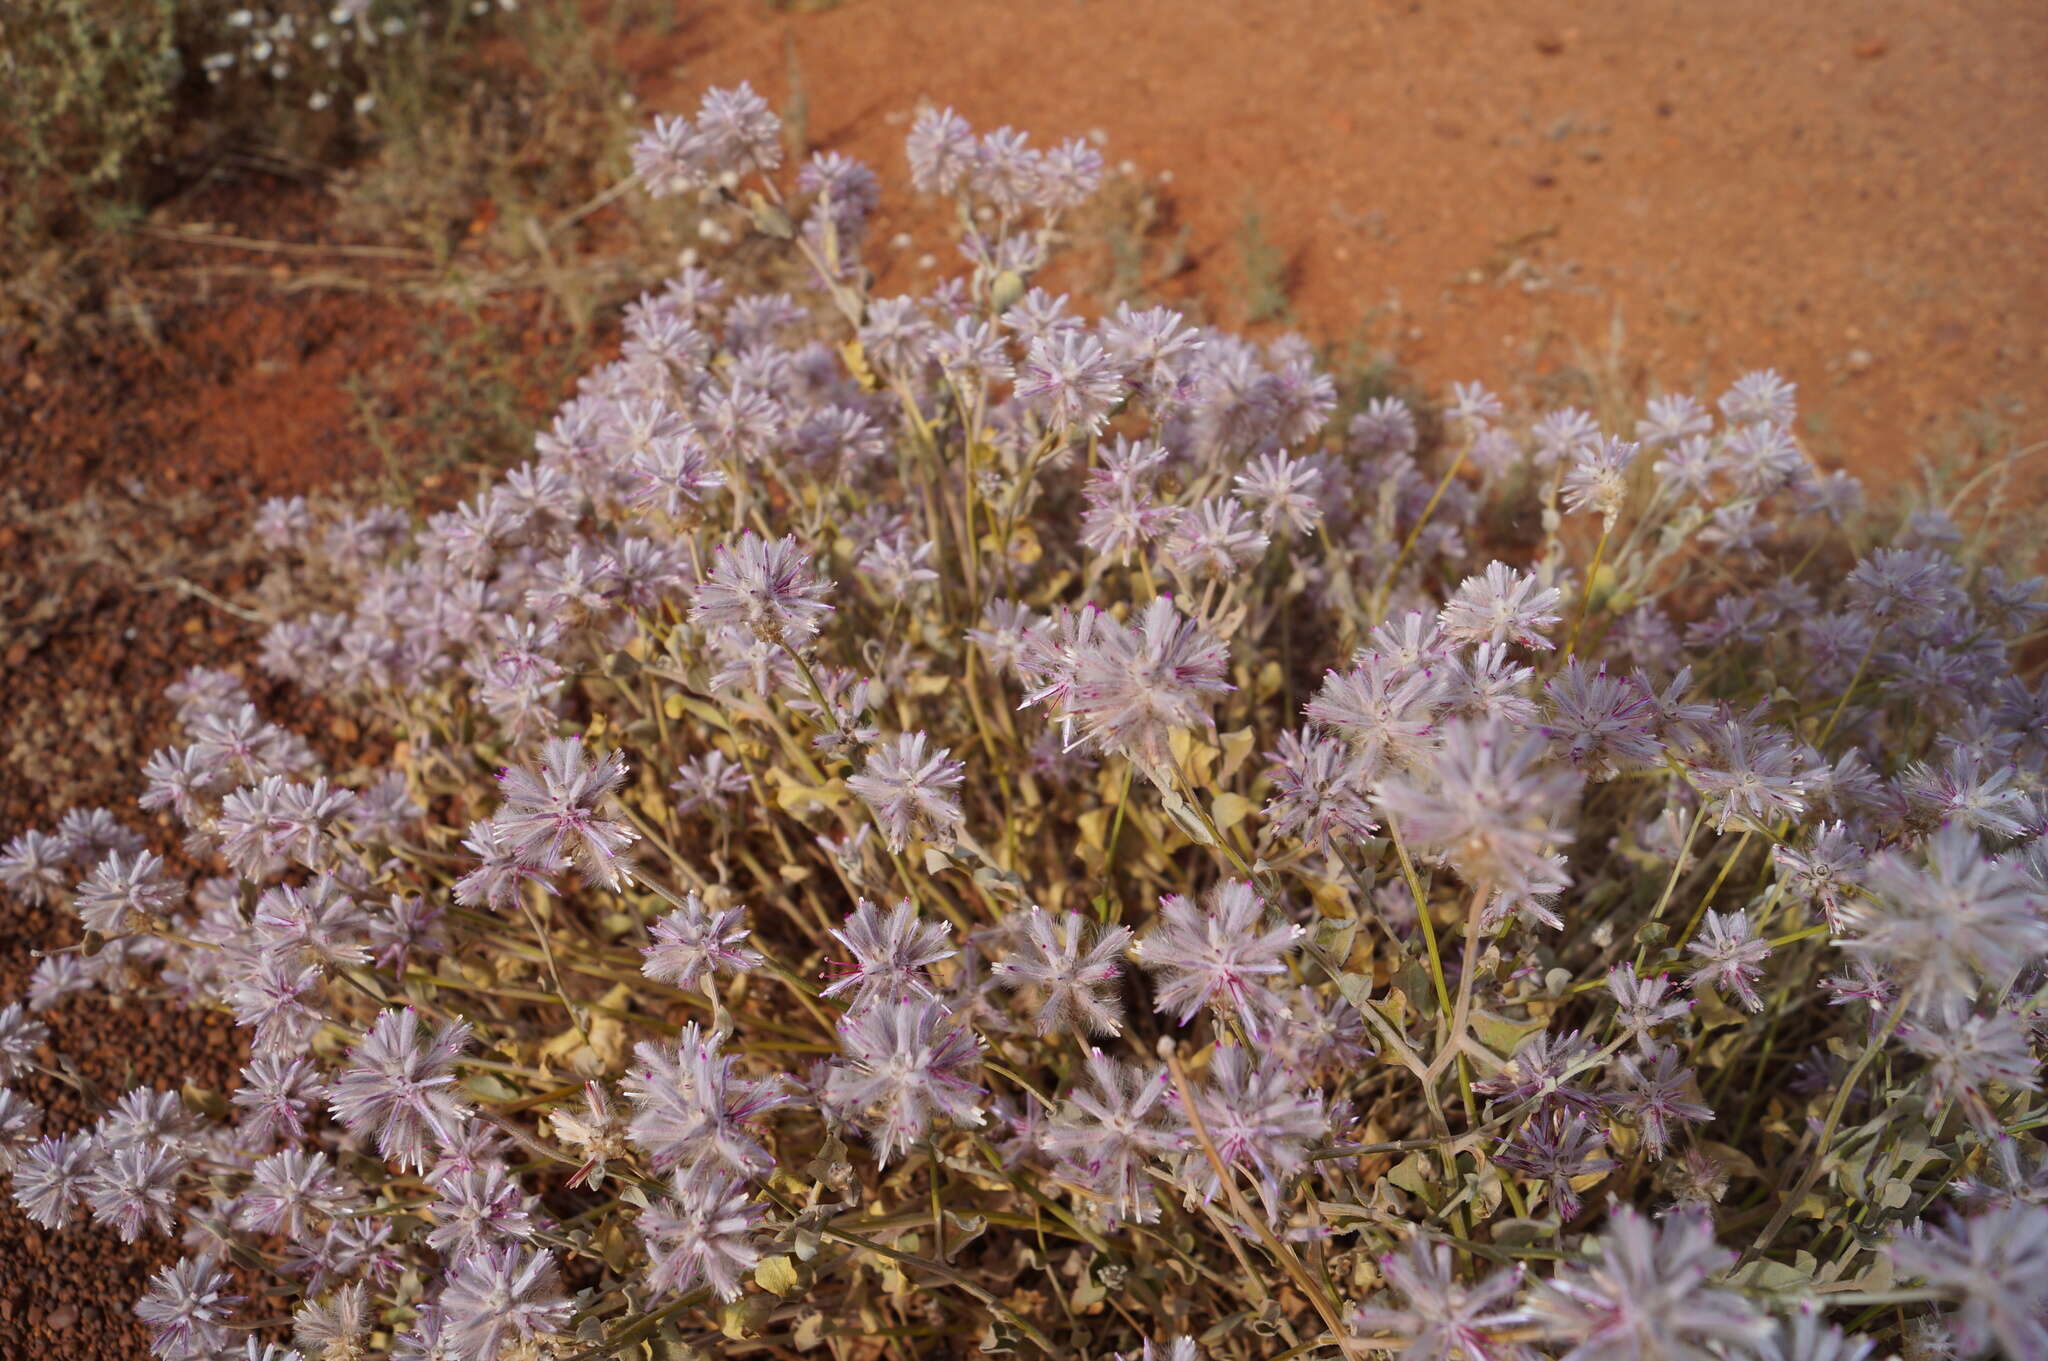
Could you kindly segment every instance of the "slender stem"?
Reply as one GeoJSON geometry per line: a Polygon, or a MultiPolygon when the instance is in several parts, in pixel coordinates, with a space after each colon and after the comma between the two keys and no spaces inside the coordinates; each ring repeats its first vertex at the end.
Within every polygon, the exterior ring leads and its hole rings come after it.
{"type": "Polygon", "coordinates": [[[1167,1047],[1165,1055],[1169,1070],[1197,1141],[1240,1222],[1252,1228],[1270,1254],[1314,1306],[1340,1348],[1348,1356],[1355,1354],[1355,1346],[1344,1327],[1340,1310],[1326,1288],[1308,1272],[1292,1249],[1274,1234],[1262,1215],[1255,1212],[1236,1185],[1235,1179],[1219,1155],[1205,1125],[1177,1049],[1167,1047]]]}
{"type": "Polygon", "coordinates": [[[1704,815],[1704,802],[1695,806],[1688,823],[1686,834],[1660,897],[1647,918],[1651,923],[1660,920],[1673,895],[1677,884],[1686,866],[1690,850],[1704,815]]]}
{"type": "Polygon", "coordinates": [[[1884,633],[1884,627],[1880,624],[1864,651],[1848,684],[1844,689],[1828,719],[1814,743],[1816,749],[1823,748],[1843,714],[1851,697],[1855,692],[1884,633]]]}
{"type": "Polygon", "coordinates": [[[1589,611],[1591,598],[1612,528],[1611,521],[1603,519],[1603,526],[1586,579],[1573,628],[1563,655],[1563,660],[1569,661],[1573,656],[1589,611]]]}
{"type": "Polygon", "coordinates": [[[1473,891],[1465,925],[1464,954],[1457,1000],[1452,1016],[1450,1032],[1445,1048],[1432,1063],[1432,1072],[1439,1070],[1448,1058],[1454,1060],[1463,1106],[1468,1124],[1477,1121],[1477,1109],[1472,1087],[1469,1065],[1463,1051],[1464,1037],[1471,1010],[1483,909],[1492,896],[1490,883],[1482,882],[1473,891]]]}
{"type": "Polygon", "coordinates": [[[1115,812],[1104,850],[1104,876],[1108,906],[1118,920],[1121,916],[1121,905],[1114,892],[1114,872],[1115,858],[1135,773],[1135,764],[1126,761],[1115,812]]]}
{"type": "Polygon", "coordinates": [[[1462,468],[1471,447],[1472,439],[1468,434],[1400,548],[1394,561],[1375,593],[1372,612],[1376,616],[1381,613],[1387,597],[1393,589],[1419,537],[1451,482],[1462,468]]]}
{"type": "Polygon", "coordinates": [[[1793,1190],[1785,1196],[1768,1224],[1743,1255],[1745,1260],[1757,1258],[1770,1246],[1822,1171],[1833,1137],[1859,1079],[1882,1050],[1902,1020],[1913,993],[1910,988],[1901,994],[1879,1032],[1875,1035],[1844,1077],[1831,1104],[1823,1127],[1816,1141],[1814,1154],[1793,1190]]]}
{"type": "Polygon", "coordinates": [[[1419,924],[1423,934],[1435,993],[1443,1016],[1448,1020],[1454,1013],[1454,1005],[1450,997],[1443,970],[1438,940],[1425,895],[1397,827],[1389,816],[1387,829],[1415,904],[1419,924]]]}
{"type": "Polygon", "coordinates": [[[1741,859],[1754,832],[1753,829],[1744,831],[1714,880],[1695,909],[1684,930],[1674,943],[1674,949],[1682,951],[1696,931],[1706,912],[1716,899],[1718,892],[1734,867],[1741,859]]]}

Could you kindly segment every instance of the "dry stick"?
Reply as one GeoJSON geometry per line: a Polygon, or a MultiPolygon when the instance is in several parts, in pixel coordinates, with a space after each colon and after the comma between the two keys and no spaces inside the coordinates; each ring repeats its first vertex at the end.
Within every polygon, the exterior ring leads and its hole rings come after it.
{"type": "Polygon", "coordinates": [[[1325,1287],[1311,1276],[1291,1248],[1274,1234],[1261,1215],[1255,1214],[1236,1184],[1233,1176],[1221,1159],[1207,1131],[1177,1049],[1170,1038],[1162,1042],[1161,1048],[1196,1139],[1240,1221],[1251,1226],[1271,1256],[1279,1263],[1299,1290],[1311,1301],[1327,1327],[1332,1339],[1347,1357],[1357,1354],[1355,1344],[1345,1331],[1338,1306],[1325,1287]]]}
{"type": "Polygon", "coordinates": [[[230,601],[193,581],[181,576],[169,576],[150,584],[155,587],[173,589],[186,596],[199,599],[243,621],[258,624],[267,624],[272,622],[262,614],[230,601]]]}
{"type": "Polygon", "coordinates": [[[333,256],[421,263],[433,259],[427,252],[411,248],[385,246],[336,244],[330,245],[283,242],[144,225],[133,228],[137,233],[166,241],[213,246],[303,258],[317,258],[333,256]]]}

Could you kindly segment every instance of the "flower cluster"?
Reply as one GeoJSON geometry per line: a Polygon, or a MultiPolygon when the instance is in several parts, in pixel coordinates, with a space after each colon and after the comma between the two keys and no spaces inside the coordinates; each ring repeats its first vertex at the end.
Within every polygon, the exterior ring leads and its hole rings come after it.
{"type": "Polygon", "coordinates": [[[789,168],[776,114],[745,85],[654,124],[632,151],[638,186],[730,215],[783,257],[776,291],[745,291],[733,270],[689,267],[627,308],[621,353],[586,376],[520,463],[451,509],[270,502],[255,527],[273,569],[260,654],[178,682],[179,737],[138,772],[138,817],[76,809],[0,848],[0,888],[76,916],[83,947],[50,949],[0,1022],[0,1161],[22,1213],[178,1245],[136,1306],[163,1358],[531,1358],[850,1347],[1142,1356],[1858,1358],[1870,1354],[2048,1356],[2048,1173],[2039,1074],[2048,1028],[2048,708],[2036,647],[2048,603],[1956,499],[1893,525],[1802,449],[1791,385],[1759,371],[1709,404],[1664,393],[1619,428],[1461,385],[1439,406],[1335,381],[1298,336],[1252,342],[1159,307],[1101,309],[1044,287],[1043,266],[1106,169],[1086,138],[1046,147],[930,109],[909,126],[911,183],[953,201],[963,272],[919,293],[875,297],[865,265],[879,178],[837,152],[789,168]],[[65,1128],[37,1100],[67,1072],[41,1017],[96,991],[225,1011],[248,1046],[232,1091],[121,1093],[94,1123],[65,1128]],[[334,765],[254,700],[249,668],[355,714],[368,755],[334,765]],[[287,1311],[294,1345],[249,1340],[287,1311]]]}

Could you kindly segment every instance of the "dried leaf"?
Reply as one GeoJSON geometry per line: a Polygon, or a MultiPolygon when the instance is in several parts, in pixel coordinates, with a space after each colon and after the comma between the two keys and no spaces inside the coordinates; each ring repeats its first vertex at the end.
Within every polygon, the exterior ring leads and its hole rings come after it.
{"type": "Polygon", "coordinates": [[[778,1297],[786,1297],[798,1288],[800,1281],[800,1274],[792,1258],[786,1255],[775,1255],[763,1259],[756,1268],[753,1279],[757,1285],[778,1297]]]}

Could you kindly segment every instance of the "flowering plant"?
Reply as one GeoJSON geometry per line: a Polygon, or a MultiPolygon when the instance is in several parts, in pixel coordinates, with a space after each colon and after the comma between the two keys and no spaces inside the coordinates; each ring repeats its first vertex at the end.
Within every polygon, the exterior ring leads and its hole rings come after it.
{"type": "Polygon", "coordinates": [[[178,1233],[183,1250],[138,1303],[162,1357],[578,1358],[748,1350],[1038,1353],[1449,1358],[2048,1356],[2048,1189],[2038,1077],[2048,953],[2048,687],[2018,662],[2048,605],[1956,530],[1961,501],[1879,536],[1851,480],[1807,461],[1788,383],[1751,373],[1711,407],[1674,393],[1615,430],[1574,409],[1523,420],[1475,385],[1432,413],[1390,396],[1348,400],[1297,337],[1259,346],[1156,307],[1094,317],[1042,285],[1067,216],[1098,188],[1101,154],[925,111],[907,139],[912,183],[958,207],[965,272],[914,296],[872,293],[873,173],[831,152],[786,173],[778,119],[744,84],[654,125],[633,152],[641,189],[721,205],[795,262],[800,287],[742,295],[693,267],[629,308],[623,353],[588,376],[523,463],[452,511],[267,504],[255,529],[280,562],[261,667],[351,707],[372,745],[354,770],[325,766],[227,670],[195,670],[174,691],[187,739],[149,760],[139,805],[184,828],[172,857],[102,809],[15,836],[0,860],[11,893],[76,909],[86,945],[50,953],[0,1024],[0,1079],[68,1072],[33,1015],[86,988],[139,990],[233,1013],[251,1048],[235,1091],[123,1094],[90,1130],[42,1130],[30,1099],[0,1094],[0,1139],[22,1209],[52,1229],[85,1215],[125,1236],[178,1233]],[[290,1308],[290,1348],[263,1328],[290,1308]]]}

